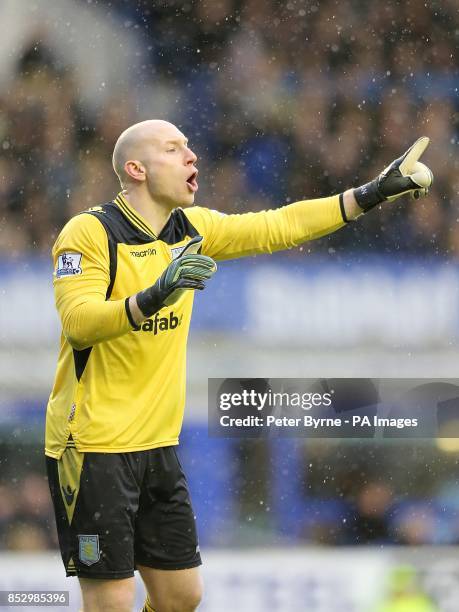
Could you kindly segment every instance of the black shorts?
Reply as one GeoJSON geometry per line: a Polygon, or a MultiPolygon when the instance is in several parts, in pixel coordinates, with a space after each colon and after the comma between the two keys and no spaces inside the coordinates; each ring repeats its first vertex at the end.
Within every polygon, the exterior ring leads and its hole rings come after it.
{"type": "Polygon", "coordinates": [[[67,576],[114,579],[132,577],[137,564],[164,570],[188,569],[201,564],[195,521],[186,480],[174,447],[170,446],[151,450],[121,453],[80,453],[74,448],[67,448],[60,460],[47,457],[47,469],[50,489],[55,511],[60,548],[67,576]]]}

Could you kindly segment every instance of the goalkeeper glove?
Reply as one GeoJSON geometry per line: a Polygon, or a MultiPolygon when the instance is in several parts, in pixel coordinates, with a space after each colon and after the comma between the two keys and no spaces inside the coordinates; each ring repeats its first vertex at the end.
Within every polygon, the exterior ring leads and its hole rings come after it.
{"type": "Polygon", "coordinates": [[[212,277],[217,269],[216,263],[209,257],[198,254],[203,239],[202,236],[195,236],[185,247],[179,257],[173,260],[154,284],[150,287],[138,293],[136,299],[138,307],[145,316],[150,316],[164,307],[175,303],[187,290],[196,289],[201,290],[205,288],[204,281],[212,277]]]}
{"type": "Polygon", "coordinates": [[[391,163],[380,175],[370,182],[353,190],[358,205],[366,212],[384,201],[393,201],[405,194],[409,193],[413,199],[417,199],[426,195],[433,181],[433,175],[430,169],[418,160],[429,144],[429,138],[421,137],[400,157],[391,163]]]}

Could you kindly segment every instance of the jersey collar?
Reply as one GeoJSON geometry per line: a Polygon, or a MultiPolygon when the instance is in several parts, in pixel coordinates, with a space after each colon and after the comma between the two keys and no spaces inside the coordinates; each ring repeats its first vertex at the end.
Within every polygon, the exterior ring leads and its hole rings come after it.
{"type": "Polygon", "coordinates": [[[157,238],[152,228],[148,222],[131,206],[121,192],[117,196],[114,201],[128,219],[135,227],[139,229],[144,233],[156,239],[157,238]]]}

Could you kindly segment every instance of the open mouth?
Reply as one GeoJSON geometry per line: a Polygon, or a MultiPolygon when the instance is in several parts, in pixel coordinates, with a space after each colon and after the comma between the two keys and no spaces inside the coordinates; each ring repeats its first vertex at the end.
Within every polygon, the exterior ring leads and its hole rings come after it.
{"type": "Polygon", "coordinates": [[[196,171],[190,175],[186,181],[189,188],[193,193],[197,191],[198,190],[198,186],[197,179],[198,171],[196,171]]]}

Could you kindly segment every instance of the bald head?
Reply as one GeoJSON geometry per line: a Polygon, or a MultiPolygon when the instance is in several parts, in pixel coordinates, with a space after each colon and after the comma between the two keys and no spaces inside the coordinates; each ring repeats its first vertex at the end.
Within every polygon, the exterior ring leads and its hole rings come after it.
{"type": "Polygon", "coordinates": [[[128,161],[135,161],[143,163],[147,146],[158,144],[169,139],[183,138],[183,134],[171,123],[161,120],[147,120],[131,126],[121,133],[115,145],[112,158],[113,168],[119,179],[122,187],[132,178],[126,170],[125,166],[128,161]]]}
{"type": "Polygon", "coordinates": [[[159,206],[163,210],[172,210],[178,206],[191,206],[194,202],[195,193],[198,189],[197,177],[198,171],[195,165],[198,156],[189,148],[187,138],[177,127],[168,122],[160,120],[148,120],[131,126],[121,134],[116,143],[113,154],[113,166],[125,195],[130,197],[130,201],[141,201],[145,205],[159,206]]]}

